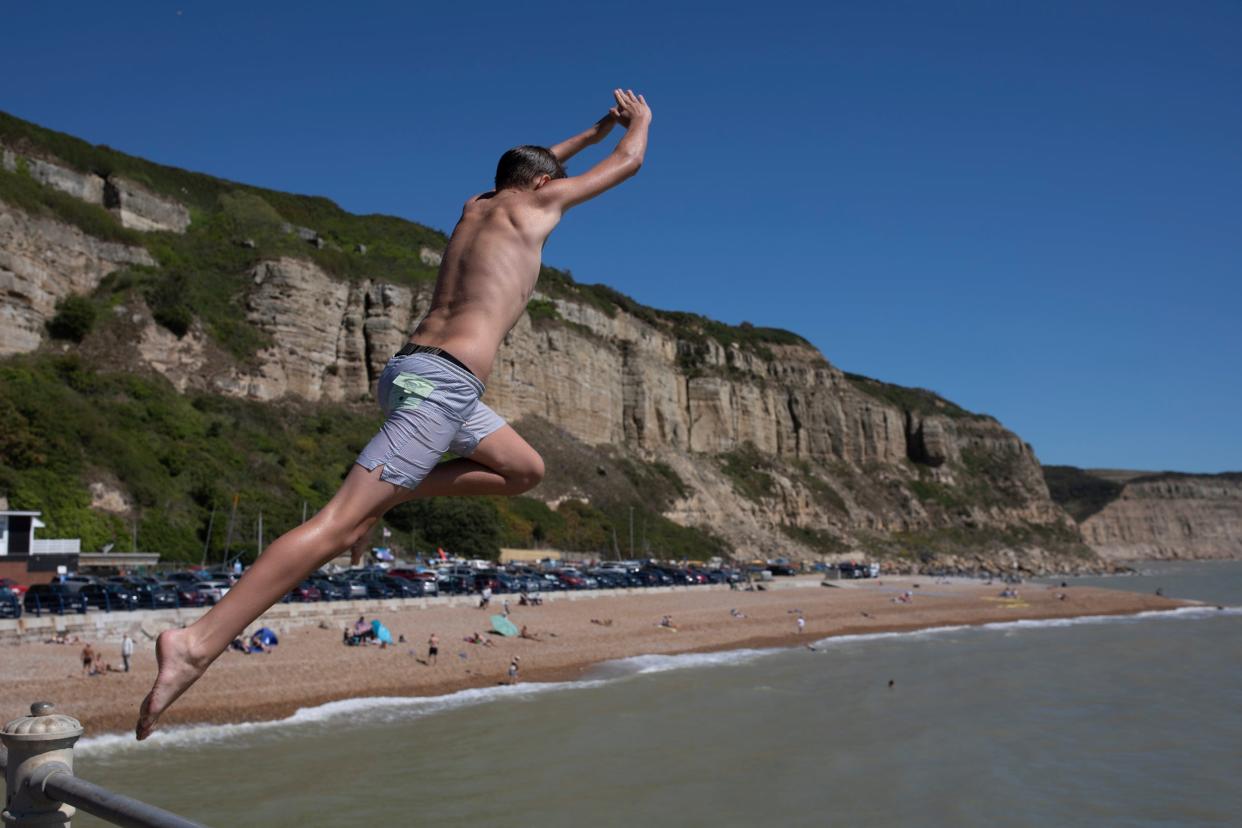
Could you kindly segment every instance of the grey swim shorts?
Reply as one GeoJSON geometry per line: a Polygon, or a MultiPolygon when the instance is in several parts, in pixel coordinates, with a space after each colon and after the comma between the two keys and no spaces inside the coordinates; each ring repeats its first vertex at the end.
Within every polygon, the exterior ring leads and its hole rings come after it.
{"type": "Polygon", "coordinates": [[[387,417],[380,430],[355,461],[369,471],[382,464],[381,480],[414,489],[438,462],[447,450],[464,458],[473,453],[481,440],[504,425],[504,420],[480,400],[485,387],[472,373],[438,355],[416,353],[390,358],[379,380],[376,395],[387,417]]]}

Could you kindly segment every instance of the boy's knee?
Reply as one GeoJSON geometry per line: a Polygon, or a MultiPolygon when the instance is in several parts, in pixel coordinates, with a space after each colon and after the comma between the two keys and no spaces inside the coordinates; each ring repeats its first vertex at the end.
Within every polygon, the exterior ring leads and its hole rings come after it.
{"type": "Polygon", "coordinates": [[[511,484],[521,492],[528,491],[540,483],[544,478],[546,469],[541,456],[537,452],[531,451],[521,464],[514,468],[509,476],[511,484]]]}

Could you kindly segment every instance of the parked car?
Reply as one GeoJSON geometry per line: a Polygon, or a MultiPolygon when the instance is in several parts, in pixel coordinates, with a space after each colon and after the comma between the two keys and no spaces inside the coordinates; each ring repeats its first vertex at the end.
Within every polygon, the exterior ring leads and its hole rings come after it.
{"type": "Polygon", "coordinates": [[[367,590],[365,582],[358,580],[354,580],[338,576],[334,576],[328,579],[333,583],[347,590],[347,597],[350,599],[363,599],[367,597],[367,590]]]}
{"type": "Polygon", "coordinates": [[[366,587],[366,597],[373,599],[390,599],[396,597],[396,594],[392,587],[377,579],[367,579],[359,581],[366,587]]]}
{"type": "Polygon", "coordinates": [[[63,615],[67,610],[85,614],[87,610],[86,599],[77,592],[60,583],[32,584],[23,597],[23,608],[28,612],[51,612],[63,615]]]}
{"type": "Polygon", "coordinates": [[[105,582],[83,586],[77,593],[85,598],[88,606],[96,607],[106,611],[131,610],[137,607],[137,596],[132,590],[123,585],[105,582]]]}
{"type": "Polygon", "coordinates": [[[320,590],[321,600],[328,601],[347,600],[350,596],[350,585],[337,583],[325,577],[315,577],[308,579],[310,583],[320,590]]]}
{"type": "Polygon", "coordinates": [[[22,614],[22,607],[21,598],[18,593],[8,587],[0,586],[0,617],[7,617],[20,618],[22,614]]]}
{"type": "Polygon", "coordinates": [[[439,592],[443,594],[465,594],[473,591],[473,577],[457,575],[446,575],[438,580],[439,592]]]}
{"type": "Polygon", "coordinates": [[[416,581],[403,578],[389,576],[380,580],[379,582],[393,591],[394,597],[405,598],[421,597],[423,593],[421,581],[416,581]]]}
{"type": "Polygon", "coordinates": [[[197,584],[193,584],[182,581],[168,581],[160,584],[160,588],[173,593],[179,606],[186,607],[195,607],[202,606],[208,603],[207,595],[197,589],[197,584]]]}
{"type": "Polygon", "coordinates": [[[16,594],[19,598],[24,595],[28,588],[26,585],[19,583],[8,577],[0,578],[0,587],[5,588],[16,594]]]}
{"type": "Polygon", "coordinates": [[[134,583],[134,592],[137,598],[137,607],[149,609],[168,609],[177,607],[177,597],[175,593],[162,588],[157,584],[149,584],[145,583],[134,583]]]}
{"type": "Polygon", "coordinates": [[[197,586],[197,590],[207,595],[209,603],[214,604],[223,598],[232,586],[227,582],[215,579],[201,582],[197,586]]]}
{"type": "Polygon", "coordinates": [[[878,563],[873,563],[841,562],[836,565],[840,577],[845,578],[867,578],[878,577],[880,568],[878,563]]]}
{"type": "Polygon", "coordinates": [[[68,587],[71,591],[76,592],[80,591],[84,586],[97,583],[97,579],[91,576],[75,574],[65,575],[60,577],[59,582],[68,587]]]}
{"type": "Polygon", "coordinates": [[[296,602],[317,602],[322,600],[322,593],[318,587],[308,580],[301,582],[290,591],[290,599],[296,602]]]}
{"type": "Polygon", "coordinates": [[[203,570],[195,570],[169,573],[165,577],[165,582],[177,582],[194,585],[211,578],[210,574],[203,570]]]}
{"type": "Polygon", "coordinates": [[[412,580],[436,580],[436,572],[429,570],[423,570],[404,568],[395,568],[388,571],[387,575],[412,580]]]}

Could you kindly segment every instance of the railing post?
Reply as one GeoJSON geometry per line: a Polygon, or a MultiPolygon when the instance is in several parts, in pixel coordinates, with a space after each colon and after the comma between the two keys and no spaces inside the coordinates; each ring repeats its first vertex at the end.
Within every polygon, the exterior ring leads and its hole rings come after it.
{"type": "Polygon", "coordinates": [[[37,771],[50,763],[60,763],[73,770],[73,747],[84,731],[79,721],[71,717],[55,713],[53,703],[39,702],[31,705],[31,715],[9,721],[0,732],[0,738],[7,750],[6,787],[6,804],[0,818],[7,827],[20,828],[68,827],[75,811],[72,806],[49,799],[43,794],[41,787],[30,784],[37,771]]]}

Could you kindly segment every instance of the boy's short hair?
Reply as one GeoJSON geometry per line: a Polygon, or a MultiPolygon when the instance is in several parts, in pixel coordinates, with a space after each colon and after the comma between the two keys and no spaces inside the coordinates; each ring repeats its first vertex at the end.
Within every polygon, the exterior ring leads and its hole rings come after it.
{"type": "Polygon", "coordinates": [[[568,177],[565,169],[548,148],[532,145],[522,145],[506,151],[499,160],[495,180],[495,189],[499,190],[509,187],[521,187],[529,184],[540,175],[549,175],[553,180],[568,177]]]}

